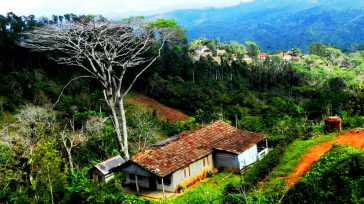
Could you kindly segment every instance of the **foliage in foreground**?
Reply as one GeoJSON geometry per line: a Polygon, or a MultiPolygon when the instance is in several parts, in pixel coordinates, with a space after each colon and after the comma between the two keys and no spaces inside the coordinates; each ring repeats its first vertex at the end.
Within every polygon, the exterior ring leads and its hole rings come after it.
{"type": "Polygon", "coordinates": [[[284,196],[287,185],[283,178],[293,171],[294,167],[298,164],[305,152],[307,152],[310,147],[331,140],[335,134],[331,134],[308,140],[296,140],[291,144],[284,146],[278,146],[274,149],[270,151],[268,155],[260,161],[255,164],[242,175],[239,182],[232,182],[225,187],[224,203],[278,203],[280,199],[284,196]],[[263,187],[259,184],[263,179],[263,187]]]}
{"type": "Polygon", "coordinates": [[[333,145],[332,149],[321,158],[319,162],[315,163],[311,169],[287,192],[285,203],[364,203],[364,191],[363,187],[364,179],[364,152],[350,147],[345,147],[333,145]]]}
{"type": "Polygon", "coordinates": [[[166,203],[177,204],[194,203],[192,204],[205,203],[222,203],[223,190],[226,185],[230,182],[235,181],[240,177],[228,172],[221,172],[212,176],[210,179],[199,185],[191,189],[189,189],[182,195],[178,197],[167,200],[166,203]]]}

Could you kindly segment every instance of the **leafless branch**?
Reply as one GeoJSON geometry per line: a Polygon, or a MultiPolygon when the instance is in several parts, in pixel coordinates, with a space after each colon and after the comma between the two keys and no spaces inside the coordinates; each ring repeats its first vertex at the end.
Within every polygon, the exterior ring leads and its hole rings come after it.
{"type": "Polygon", "coordinates": [[[53,104],[52,109],[54,109],[56,105],[57,105],[61,98],[65,89],[68,87],[66,86],[69,86],[72,81],[82,78],[96,78],[93,76],[78,76],[80,77],[76,77],[72,79],[65,85],[61,91],[61,92],[56,102],[53,104]]]}

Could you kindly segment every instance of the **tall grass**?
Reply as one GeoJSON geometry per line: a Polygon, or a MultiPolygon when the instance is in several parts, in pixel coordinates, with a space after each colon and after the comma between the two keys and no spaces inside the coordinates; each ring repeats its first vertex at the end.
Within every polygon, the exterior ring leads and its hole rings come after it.
{"type": "Polygon", "coordinates": [[[222,196],[225,186],[229,183],[239,179],[239,175],[236,175],[229,172],[221,172],[214,175],[206,181],[199,185],[186,190],[182,195],[178,195],[162,202],[162,203],[175,204],[184,204],[189,203],[194,204],[194,203],[198,204],[203,203],[221,203],[222,196]]]}

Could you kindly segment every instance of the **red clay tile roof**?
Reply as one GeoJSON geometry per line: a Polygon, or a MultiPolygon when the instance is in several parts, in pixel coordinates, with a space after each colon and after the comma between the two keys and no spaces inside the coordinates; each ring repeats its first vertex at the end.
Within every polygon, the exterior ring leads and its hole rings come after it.
{"type": "Polygon", "coordinates": [[[221,150],[237,154],[239,154],[250,148],[252,146],[265,139],[267,137],[261,134],[246,131],[238,130],[237,131],[235,135],[230,135],[226,137],[219,142],[213,145],[213,148],[217,150],[221,150]]]}
{"type": "Polygon", "coordinates": [[[237,129],[222,121],[218,121],[198,129],[190,131],[185,131],[164,141],[158,143],[150,149],[133,156],[131,160],[144,168],[162,177],[166,176],[186,166],[191,163],[204,157],[213,152],[214,149],[222,150],[237,154],[242,152],[260,141],[264,140],[267,137],[261,134],[249,132],[237,129]],[[154,170],[159,169],[159,172],[154,170]]]}
{"type": "Polygon", "coordinates": [[[269,55],[266,53],[259,53],[257,56],[260,58],[268,57],[269,55]]]}

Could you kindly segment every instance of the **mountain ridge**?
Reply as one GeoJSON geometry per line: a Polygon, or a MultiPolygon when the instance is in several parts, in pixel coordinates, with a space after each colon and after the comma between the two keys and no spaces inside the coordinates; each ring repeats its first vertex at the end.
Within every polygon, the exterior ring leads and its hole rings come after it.
{"type": "Polygon", "coordinates": [[[257,0],[249,3],[241,3],[235,6],[223,8],[216,8],[179,10],[157,16],[176,20],[183,28],[187,29],[187,35],[189,40],[203,37],[213,39],[218,37],[224,42],[235,40],[241,42],[249,40],[256,41],[265,50],[282,50],[297,47],[307,51],[308,45],[314,42],[319,42],[332,44],[343,49],[348,47],[352,44],[364,44],[364,1],[356,0],[343,1],[339,0],[330,1],[322,0],[313,1],[303,0],[292,1],[280,0],[274,2],[267,0],[257,0]]]}

